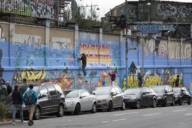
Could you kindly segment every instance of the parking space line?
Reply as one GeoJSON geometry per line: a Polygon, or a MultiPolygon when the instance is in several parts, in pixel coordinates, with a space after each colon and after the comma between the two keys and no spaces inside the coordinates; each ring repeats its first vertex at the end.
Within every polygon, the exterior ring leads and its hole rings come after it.
{"type": "Polygon", "coordinates": [[[123,121],[127,119],[123,118],[121,119],[111,120],[114,122],[123,121]]]}
{"type": "Polygon", "coordinates": [[[142,116],[147,117],[156,116],[162,114],[160,113],[152,113],[150,114],[145,114],[142,116]]]}
{"type": "Polygon", "coordinates": [[[138,114],[140,112],[130,112],[128,113],[123,113],[117,114],[113,114],[113,116],[120,116],[127,115],[138,114]]]}
{"type": "Polygon", "coordinates": [[[187,110],[185,109],[179,109],[177,110],[173,110],[174,113],[179,112],[185,112],[187,110]]]}
{"type": "Polygon", "coordinates": [[[102,121],[103,124],[109,123],[109,121],[102,121]]]}
{"type": "Polygon", "coordinates": [[[192,113],[186,113],[185,116],[192,116],[192,113]]]}

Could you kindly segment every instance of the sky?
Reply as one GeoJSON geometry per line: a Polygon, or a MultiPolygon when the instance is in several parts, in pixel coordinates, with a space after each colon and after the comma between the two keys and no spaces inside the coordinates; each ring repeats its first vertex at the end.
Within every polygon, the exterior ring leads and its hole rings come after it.
{"type": "MultiPolygon", "coordinates": [[[[98,5],[99,9],[100,8],[97,13],[100,17],[103,17],[105,14],[106,13],[111,9],[116,6],[126,1],[124,0],[78,0],[76,1],[80,2],[81,5],[86,6],[86,5],[90,6],[91,4],[94,5],[98,5]]],[[[173,1],[188,2],[192,2],[192,0],[162,0],[165,1],[173,1]]],[[[137,0],[126,0],[129,1],[139,1],[137,0]]]]}

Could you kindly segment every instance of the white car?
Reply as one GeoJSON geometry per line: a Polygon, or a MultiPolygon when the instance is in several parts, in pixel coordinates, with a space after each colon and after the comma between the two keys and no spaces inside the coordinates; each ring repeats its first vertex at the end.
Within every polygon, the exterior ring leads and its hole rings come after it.
{"type": "Polygon", "coordinates": [[[95,96],[90,94],[87,90],[81,89],[79,90],[74,90],[70,92],[66,95],[65,104],[65,106],[64,111],[67,112],[71,112],[75,114],[79,114],[80,112],[87,111],[92,111],[90,112],[95,113],[96,111],[96,100],[95,96]]]}

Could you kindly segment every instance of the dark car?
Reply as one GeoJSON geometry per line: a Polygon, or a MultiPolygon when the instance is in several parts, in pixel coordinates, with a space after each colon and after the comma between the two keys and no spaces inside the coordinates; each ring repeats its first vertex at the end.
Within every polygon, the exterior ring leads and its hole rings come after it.
{"type": "Polygon", "coordinates": [[[157,96],[155,92],[150,88],[135,88],[133,89],[129,89],[124,92],[124,100],[127,108],[128,107],[136,107],[138,109],[142,107],[153,107],[155,108],[157,104],[157,96]]]}
{"type": "Polygon", "coordinates": [[[125,104],[123,100],[123,97],[122,92],[120,88],[116,86],[112,87],[100,87],[96,88],[94,92],[92,93],[95,94],[96,98],[96,106],[98,110],[105,110],[112,111],[112,109],[117,108],[121,108],[123,111],[125,108],[125,104]]]}
{"type": "Polygon", "coordinates": [[[191,105],[191,96],[187,89],[184,87],[180,87],[182,88],[173,88],[174,93],[175,97],[175,100],[176,104],[182,105],[182,104],[186,103],[190,105],[191,105]]]}
{"type": "MultiPolygon", "coordinates": [[[[34,86],[34,88],[33,88],[36,92],[38,96],[37,104],[36,105],[34,115],[34,119],[40,119],[41,116],[44,115],[56,113],[59,116],[63,116],[64,114],[64,103],[65,99],[64,94],[60,86],[54,83],[44,83],[38,86],[34,86]]],[[[24,108],[24,112],[26,113],[28,109],[27,106],[24,108]]],[[[24,88],[20,88],[24,91],[26,88],[27,87],[22,87],[24,88]]]]}
{"type": "Polygon", "coordinates": [[[167,85],[160,85],[158,86],[154,86],[152,89],[156,92],[157,96],[157,101],[158,105],[165,106],[163,107],[170,105],[174,106],[175,104],[175,97],[173,92],[173,88],[171,86],[167,85]]]}

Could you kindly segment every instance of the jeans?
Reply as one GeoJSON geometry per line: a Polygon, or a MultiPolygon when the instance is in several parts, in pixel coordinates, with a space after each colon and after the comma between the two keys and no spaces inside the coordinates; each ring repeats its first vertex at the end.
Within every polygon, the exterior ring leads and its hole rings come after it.
{"type": "Polygon", "coordinates": [[[13,104],[12,109],[12,118],[14,122],[16,118],[16,114],[18,110],[20,114],[21,123],[22,121],[23,123],[23,110],[22,105],[19,105],[13,104]]]}
{"type": "Polygon", "coordinates": [[[86,68],[85,70],[86,66],[87,65],[82,65],[82,70],[85,77],[86,75],[86,68]]]}

